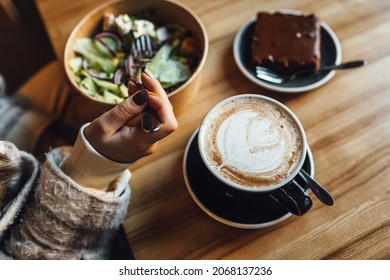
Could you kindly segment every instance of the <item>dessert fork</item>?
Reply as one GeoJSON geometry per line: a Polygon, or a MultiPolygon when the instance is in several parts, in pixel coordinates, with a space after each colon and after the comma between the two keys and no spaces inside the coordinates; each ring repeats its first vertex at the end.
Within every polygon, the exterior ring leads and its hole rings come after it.
{"type": "Polygon", "coordinates": [[[256,76],[261,79],[265,80],[272,83],[279,84],[296,79],[298,76],[306,74],[315,73],[320,73],[326,71],[334,70],[339,69],[348,69],[362,66],[366,64],[366,60],[356,60],[348,62],[339,64],[323,66],[317,69],[312,68],[310,69],[299,70],[290,74],[286,75],[282,75],[268,68],[263,67],[259,66],[256,66],[256,76]]]}

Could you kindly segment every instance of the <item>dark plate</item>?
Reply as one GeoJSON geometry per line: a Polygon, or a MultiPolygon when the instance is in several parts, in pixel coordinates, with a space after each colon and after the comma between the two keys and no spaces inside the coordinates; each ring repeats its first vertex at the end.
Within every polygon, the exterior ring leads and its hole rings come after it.
{"type": "MultiPolygon", "coordinates": [[[[335,71],[329,71],[318,74],[302,75],[293,80],[280,84],[275,84],[256,77],[255,68],[251,62],[251,38],[254,29],[256,18],[253,18],[241,27],[241,28],[235,37],[233,49],[235,60],[241,72],[250,80],[256,84],[267,89],[279,92],[288,93],[299,93],[317,88],[329,81],[334,76],[335,71]]],[[[321,66],[333,64],[339,64],[341,61],[341,48],[340,43],[337,37],[330,27],[323,22],[321,22],[321,44],[320,48],[321,56],[321,66]]],[[[295,14],[299,14],[302,12],[294,11],[285,11],[286,13],[295,14]]]]}
{"type": "MultiPolygon", "coordinates": [[[[203,162],[198,151],[198,143],[197,139],[198,131],[195,131],[187,145],[183,161],[183,168],[184,176],[187,188],[191,196],[200,208],[210,216],[215,219],[223,223],[234,227],[243,228],[260,228],[267,227],[282,222],[292,215],[267,195],[263,195],[254,199],[249,198],[241,199],[222,194],[214,186],[223,184],[212,176],[203,162]]],[[[314,175],[314,168],[312,155],[309,148],[303,168],[313,177],[314,175]]],[[[297,176],[296,180],[301,181],[297,176]]]]}

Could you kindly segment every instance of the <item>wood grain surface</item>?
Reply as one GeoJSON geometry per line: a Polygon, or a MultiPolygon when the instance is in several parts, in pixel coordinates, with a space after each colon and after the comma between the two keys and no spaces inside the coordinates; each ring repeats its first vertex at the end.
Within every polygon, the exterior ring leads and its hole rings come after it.
{"type": "MultiPolygon", "coordinates": [[[[209,54],[202,75],[202,81],[197,97],[185,112],[177,116],[180,126],[177,132],[160,142],[157,152],[129,167],[132,172],[132,200],[125,222],[125,231],[137,259],[390,259],[390,28],[390,1],[376,0],[327,0],[323,1],[307,0],[238,1],[234,0],[180,0],[199,16],[205,25],[210,41],[209,54]],[[329,190],[335,198],[335,205],[331,207],[324,206],[315,197],[312,211],[301,217],[293,216],[281,223],[264,229],[239,229],[221,223],[213,219],[200,209],[192,199],[185,186],[182,164],[185,146],[207,111],[220,100],[239,93],[256,93],[272,97],[282,102],[295,112],[305,129],[315,162],[315,178],[329,190]],[[257,10],[291,9],[315,13],[334,30],[341,43],[343,61],[366,59],[368,63],[364,68],[337,72],[331,81],[319,88],[306,93],[290,95],[268,91],[257,86],[243,76],[234,62],[232,47],[235,34],[243,24],[255,15],[257,10]]],[[[72,29],[86,13],[104,1],[100,0],[35,0],[58,58],[61,59],[67,37],[72,29]]]]}

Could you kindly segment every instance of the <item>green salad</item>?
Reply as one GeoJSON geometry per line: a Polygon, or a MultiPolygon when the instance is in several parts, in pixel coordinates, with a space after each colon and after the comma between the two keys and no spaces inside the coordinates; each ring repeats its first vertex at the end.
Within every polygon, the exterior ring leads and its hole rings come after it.
{"type": "Polygon", "coordinates": [[[74,79],[82,91],[103,102],[117,104],[128,96],[127,83],[131,76],[139,80],[144,67],[151,71],[153,75],[157,78],[168,94],[189,79],[199,60],[199,48],[195,39],[189,31],[175,24],[160,25],[153,13],[145,12],[136,16],[126,14],[118,15],[106,14],[102,20],[102,30],[91,38],[84,38],[78,39],[73,47],[76,56],[69,61],[69,66],[73,73],[74,79]],[[138,52],[134,50],[134,46],[147,36],[151,53],[138,52]]]}

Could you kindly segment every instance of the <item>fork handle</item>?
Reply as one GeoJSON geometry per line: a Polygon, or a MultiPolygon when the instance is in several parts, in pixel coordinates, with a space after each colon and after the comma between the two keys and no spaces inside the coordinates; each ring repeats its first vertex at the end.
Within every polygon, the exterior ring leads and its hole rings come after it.
{"type": "Polygon", "coordinates": [[[300,70],[294,73],[290,78],[294,77],[294,78],[299,75],[310,73],[320,73],[324,71],[334,70],[339,69],[348,69],[362,66],[366,64],[366,61],[364,60],[357,60],[353,61],[347,62],[346,63],[322,66],[321,67],[317,69],[312,69],[314,68],[300,70]]]}
{"type": "Polygon", "coordinates": [[[316,72],[321,71],[331,70],[340,69],[348,69],[362,66],[366,64],[366,61],[364,60],[354,60],[356,61],[352,61],[336,65],[331,65],[320,67],[320,68],[316,70],[316,72]]]}

